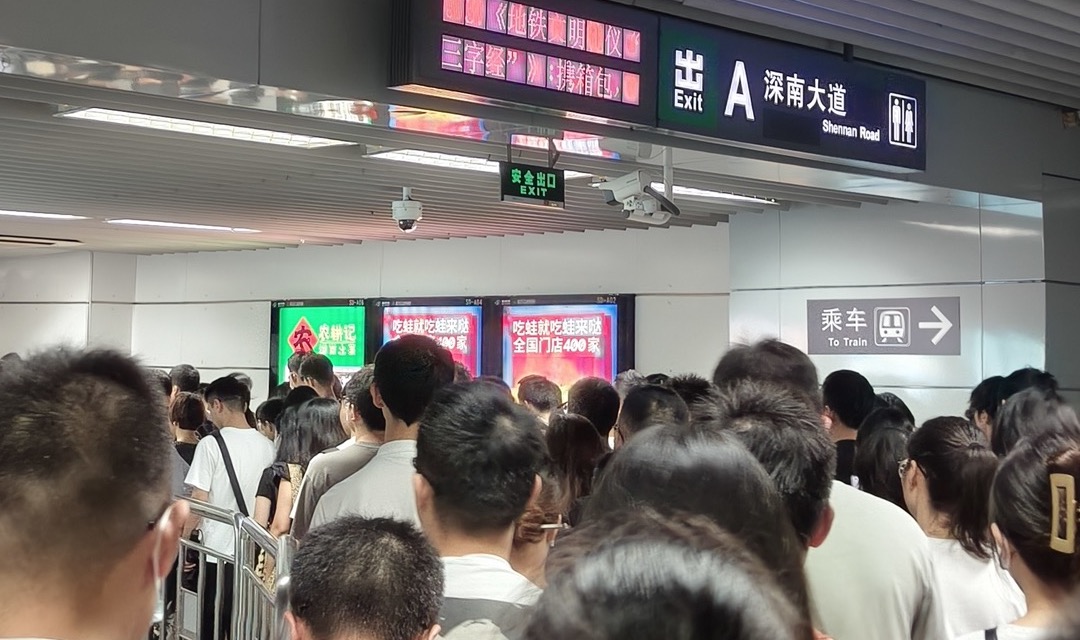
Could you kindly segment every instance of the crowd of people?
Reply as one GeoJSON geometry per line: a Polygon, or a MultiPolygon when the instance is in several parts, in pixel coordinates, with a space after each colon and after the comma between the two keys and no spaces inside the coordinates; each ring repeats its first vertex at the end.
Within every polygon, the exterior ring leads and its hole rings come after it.
{"type": "Polygon", "coordinates": [[[711,376],[622,373],[613,381],[587,377],[563,392],[553,381],[530,375],[511,388],[498,378],[471,378],[443,347],[423,336],[405,336],[382,347],[372,364],[341,383],[328,357],[294,353],[286,381],[266,402],[252,408],[252,380],[239,372],[203,384],[196,368],[181,364],[165,375],[116,352],[58,349],[0,362],[0,638],[136,640],[145,637],[165,582],[175,586],[179,539],[197,537],[214,552],[205,567],[205,600],[224,606],[204,609],[200,637],[225,636],[231,620],[234,538],[230,526],[192,516],[192,499],[250,517],[274,536],[292,535],[300,544],[291,569],[287,623],[293,640],[643,639],[818,640],[1061,640],[1080,637],[1080,551],[1077,547],[1080,422],[1049,373],[1026,368],[974,388],[964,417],[916,417],[898,396],[878,392],[858,371],[833,371],[819,384],[818,370],[804,352],[776,340],[730,348],[711,376]]]}

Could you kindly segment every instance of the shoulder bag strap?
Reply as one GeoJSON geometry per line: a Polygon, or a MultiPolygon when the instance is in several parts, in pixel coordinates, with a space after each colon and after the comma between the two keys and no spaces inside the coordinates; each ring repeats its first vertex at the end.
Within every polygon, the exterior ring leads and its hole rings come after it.
{"type": "Polygon", "coordinates": [[[992,628],[994,629],[989,629],[985,631],[985,636],[986,640],[998,640],[997,628],[992,628]]]}
{"type": "Polygon", "coordinates": [[[220,431],[215,429],[211,435],[217,442],[222,455],[227,474],[237,503],[239,512],[245,516],[249,516],[249,512],[233,465],[229,451],[223,436],[220,431]]]}

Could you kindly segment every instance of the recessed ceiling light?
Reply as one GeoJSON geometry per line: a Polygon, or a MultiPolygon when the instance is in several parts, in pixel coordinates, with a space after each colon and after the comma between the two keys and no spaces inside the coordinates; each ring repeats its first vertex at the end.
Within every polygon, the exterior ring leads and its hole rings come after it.
{"type": "Polygon", "coordinates": [[[0,216],[18,217],[55,220],[85,220],[89,217],[75,215],[31,212],[0,210],[0,216]]]}
{"type": "MultiPolygon", "coordinates": [[[[771,206],[779,206],[778,202],[772,199],[722,192],[687,187],[675,185],[672,190],[673,194],[679,196],[710,199],[718,199],[762,205],[771,206]]],[[[661,193],[665,193],[665,184],[658,182],[654,182],[651,186],[655,190],[661,193]]]]}
{"type": "Polygon", "coordinates": [[[207,231],[237,233],[260,233],[260,231],[246,228],[235,228],[222,226],[169,222],[148,220],[128,219],[114,219],[106,221],[109,224],[124,225],[180,229],[200,231],[207,231]]]}
{"type": "MultiPolygon", "coordinates": [[[[384,151],[371,154],[368,157],[377,159],[448,168],[498,174],[500,170],[499,163],[494,161],[475,157],[410,149],[384,151]]],[[[565,179],[572,179],[591,176],[591,174],[567,170],[565,174],[565,179]]]]}
{"type": "Polygon", "coordinates": [[[238,141],[278,145],[296,148],[311,149],[335,146],[355,145],[355,142],[283,132],[207,122],[97,108],[88,108],[57,113],[58,117],[133,126],[171,132],[205,136],[238,141]]]}

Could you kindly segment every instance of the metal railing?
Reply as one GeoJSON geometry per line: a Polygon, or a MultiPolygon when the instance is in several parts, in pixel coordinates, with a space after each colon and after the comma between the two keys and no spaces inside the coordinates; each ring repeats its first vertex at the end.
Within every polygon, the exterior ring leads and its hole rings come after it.
{"type": "Polygon", "coordinates": [[[181,539],[175,583],[175,597],[160,636],[169,640],[287,640],[284,617],[288,604],[288,574],[297,544],[288,536],[277,539],[252,519],[202,502],[190,500],[192,514],[201,518],[203,523],[213,522],[230,528],[235,542],[233,554],[225,554],[206,546],[204,541],[181,539]]]}

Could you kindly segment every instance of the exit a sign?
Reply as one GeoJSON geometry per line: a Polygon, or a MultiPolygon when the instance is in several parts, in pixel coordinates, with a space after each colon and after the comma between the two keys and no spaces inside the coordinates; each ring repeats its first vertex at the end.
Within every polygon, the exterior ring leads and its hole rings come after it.
{"type": "Polygon", "coordinates": [[[562,208],[565,204],[565,172],[561,170],[531,165],[503,162],[500,164],[501,186],[502,201],[562,208]]]}

